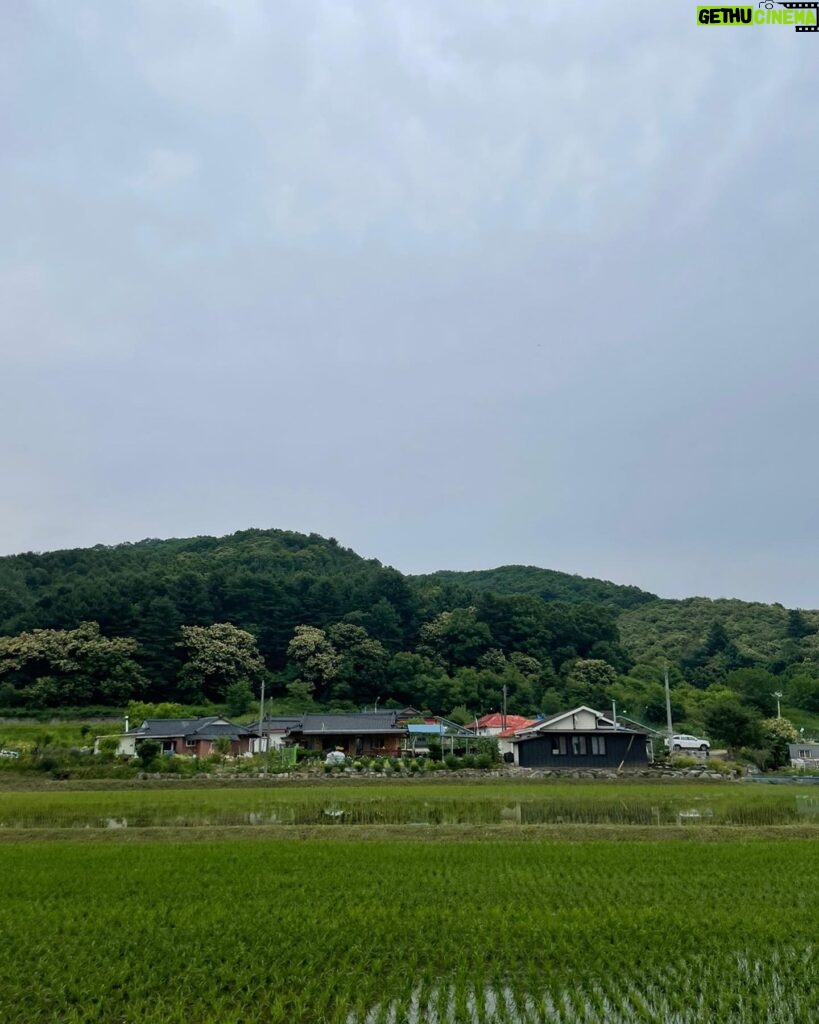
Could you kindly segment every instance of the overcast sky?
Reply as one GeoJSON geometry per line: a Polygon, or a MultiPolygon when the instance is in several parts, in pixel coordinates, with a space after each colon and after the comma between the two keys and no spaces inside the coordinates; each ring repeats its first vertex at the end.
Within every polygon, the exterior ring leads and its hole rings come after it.
{"type": "Polygon", "coordinates": [[[319,532],[407,572],[527,563],[632,583],[667,596],[733,596],[819,608],[819,334],[817,327],[819,192],[819,37],[784,27],[697,27],[694,2],[465,0],[20,0],[4,9],[0,53],[3,117],[0,209],[0,550],[5,553],[267,527],[319,532]]]}

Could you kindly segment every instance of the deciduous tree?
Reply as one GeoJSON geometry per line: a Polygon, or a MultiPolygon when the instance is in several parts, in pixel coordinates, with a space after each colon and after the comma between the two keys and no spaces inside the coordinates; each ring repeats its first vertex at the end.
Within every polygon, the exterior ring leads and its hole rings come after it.
{"type": "Polygon", "coordinates": [[[324,630],[308,625],[300,625],[295,628],[294,634],[287,648],[288,655],[297,667],[300,679],[310,685],[322,699],[329,694],[329,686],[338,674],[341,658],[324,630]]]}
{"type": "Polygon", "coordinates": [[[0,637],[0,678],[19,689],[23,702],[40,707],[96,703],[113,705],[124,703],[138,691],[145,681],[134,658],[139,648],[138,642],[128,637],[107,637],[102,635],[98,622],[88,621],[71,630],[37,629],[14,636],[0,637]]]}
{"type": "Polygon", "coordinates": [[[222,699],[230,685],[241,681],[255,681],[260,679],[265,670],[264,662],[258,650],[255,637],[248,631],[240,629],[230,623],[217,623],[210,626],[183,626],[180,645],[187,652],[187,660],[180,674],[180,682],[187,696],[194,698],[222,699]]]}

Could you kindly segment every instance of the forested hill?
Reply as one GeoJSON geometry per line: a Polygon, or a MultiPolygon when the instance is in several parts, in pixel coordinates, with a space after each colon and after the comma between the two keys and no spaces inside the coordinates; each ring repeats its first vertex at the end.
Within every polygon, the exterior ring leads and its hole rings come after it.
{"type": "Polygon", "coordinates": [[[781,671],[791,663],[811,663],[819,660],[819,611],[790,611],[778,604],[771,605],[734,599],[712,599],[696,597],[679,600],[660,600],[622,613],[618,620],[622,642],[637,663],[664,657],[685,666],[697,661],[698,652],[710,644],[714,649],[712,656],[730,657],[738,665],[764,666],[775,671],[781,671]]]}
{"type": "Polygon", "coordinates": [[[230,622],[254,633],[266,658],[274,665],[281,665],[295,626],[305,622],[323,624],[356,613],[386,636],[399,641],[410,624],[412,590],[402,575],[339,545],[334,539],[279,530],[247,530],[224,537],[156,540],[38,554],[29,553],[0,558],[0,636],[39,628],[70,629],[89,619],[98,622],[104,635],[130,636],[140,641],[140,661],[148,672],[167,675],[181,626],[230,622]]]}
{"type": "Polygon", "coordinates": [[[662,723],[666,717],[662,675],[668,662],[673,692],[675,721],[755,745],[758,716],[776,712],[775,692],[783,692],[789,711],[819,715],[819,614],[739,601],[663,600],[637,588],[526,566],[409,577],[325,538],[277,530],[247,530],[225,537],[161,540],[0,558],[0,713],[71,707],[122,706],[130,700],[220,703],[237,715],[250,708],[263,680],[269,697],[297,709],[318,705],[341,710],[391,700],[445,715],[497,710],[506,691],[510,713],[547,713],[580,703],[606,708],[612,699],[642,721],[662,723]]]}
{"type": "Polygon", "coordinates": [[[633,586],[618,585],[607,581],[532,566],[518,565],[506,565],[494,569],[470,571],[455,571],[443,570],[424,576],[414,577],[421,581],[437,581],[466,588],[476,593],[490,591],[499,594],[523,594],[536,596],[548,601],[593,602],[620,609],[629,609],[657,600],[655,595],[633,586]]]}
{"type": "Polygon", "coordinates": [[[456,580],[411,578],[374,560],[366,560],[331,539],[276,530],[247,530],[227,537],[162,540],[0,558],[0,708],[118,703],[135,694],[154,700],[222,700],[233,683],[244,682],[256,688],[264,677],[272,695],[355,706],[387,697],[444,712],[462,703],[477,708],[495,706],[505,684],[522,711],[537,710],[543,690],[569,660],[594,657],[624,669],[629,661],[618,643],[614,608],[582,600],[545,602],[533,594],[499,595],[462,586],[456,580]]]}

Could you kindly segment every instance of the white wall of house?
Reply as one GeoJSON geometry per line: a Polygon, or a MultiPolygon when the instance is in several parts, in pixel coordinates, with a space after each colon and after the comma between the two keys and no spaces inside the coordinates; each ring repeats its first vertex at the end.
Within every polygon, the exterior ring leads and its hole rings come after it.
{"type": "Polygon", "coordinates": [[[517,744],[512,742],[510,738],[498,738],[498,747],[501,758],[505,753],[514,752],[517,748],[517,744]]]}
{"type": "Polygon", "coordinates": [[[589,730],[597,728],[598,716],[588,709],[579,709],[577,712],[569,716],[563,717],[552,723],[546,723],[538,732],[577,730],[589,730]]]}
{"type": "Polygon", "coordinates": [[[122,736],[118,742],[117,753],[126,756],[136,756],[136,737],[132,736],[122,736]]]}
{"type": "Polygon", "coordinates": [[[284,746],[285,733],[274,732],[261,738],[257,737],[250,738],[250,753],[255,754],[278,749],[284,746]]]}

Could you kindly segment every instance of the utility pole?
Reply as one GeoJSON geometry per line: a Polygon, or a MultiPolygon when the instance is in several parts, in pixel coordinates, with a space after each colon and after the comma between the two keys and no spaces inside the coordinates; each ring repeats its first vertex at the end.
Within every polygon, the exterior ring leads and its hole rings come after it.
{"type": "MultiPolygon", "coordinates": [[[[265,690],[265,683],[263,678],[261,684],[260,706],[259,729],[259,752],[265,754],[266,752],[266,744],[264,743],[263,728],[264,712],[265,690]]],[[[263,772],[266,767],[266,757],[263,761],[263,772]]]]}
{"type": "Polygon", "coordinates": [[[668,751],[670,755],[673,750],[673,730],[671,704],[668,667],[667,660],[664,666],[664,677],[667,719],[668,743],[668,751]]]}
{"type": "Polygon", "coordinates": [[[503,699],[502,722],[502,731],[506,731],[507,725],[507,686],[505,683],[502,688],[503,699]]]}
{"type": "Polygon", "coordinates": [[[777,703],[777,718],[781,720],[781,698],[783,697],[783,693],[779,691],[774,691],[772,695],[776,697],[777,703]]]}

